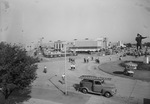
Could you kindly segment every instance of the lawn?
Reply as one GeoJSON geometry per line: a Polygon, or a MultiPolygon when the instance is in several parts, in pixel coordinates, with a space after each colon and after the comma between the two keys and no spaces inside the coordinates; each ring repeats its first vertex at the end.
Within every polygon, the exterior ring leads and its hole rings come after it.
{"type": "Polygon", "coordinates": [[[141,80],[146,81],[150,81],[150,64],[144,64],[143,62],[139,61],[131,61],[134,63],[138,64],[137,68],[138,69],[134,70],[134,76],[132,77],[124,75],[123,70],[124,72],[124,67],[126,62],[131,62],[129,61],[117,61],[113,62],[105,63],[99,66],[99,68],[105,72],[109,73],[110,74],[116,75],[122,77],[128,78],[141,80]]]}

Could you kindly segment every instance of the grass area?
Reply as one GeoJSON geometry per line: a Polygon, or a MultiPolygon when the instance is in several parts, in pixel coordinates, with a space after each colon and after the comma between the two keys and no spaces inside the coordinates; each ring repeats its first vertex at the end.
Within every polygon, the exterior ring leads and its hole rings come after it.
{"type": "Polygon", "coordinates": [[[134,76],[132,77],[125,75],[124,76],[123,70],[124,72],[124,67],[126,62],[132,62],[130,61],[117,61],[113,62],[105,63],[99,66],[100,69],[107,73],[118,76],[128,78],[140,80],[144,81],[148,81],[149,83],[150,79],[150,64],[144,64],[143,62],[139,61],[132,61],[133,63],[137,63],[138,65],[137,69],[135,70],[134,71],[134,76]]]}
{"type": "Polygon", "coordinates": [[[137,68],[137,70],[145,70],[150,71],[150,64],[146,64],[141,61],[124,61],[119,64],[119,65],[123,67],[125,67],[125,64],[129,62],[130,62],[134,63],[138,65],[137,68]]]}

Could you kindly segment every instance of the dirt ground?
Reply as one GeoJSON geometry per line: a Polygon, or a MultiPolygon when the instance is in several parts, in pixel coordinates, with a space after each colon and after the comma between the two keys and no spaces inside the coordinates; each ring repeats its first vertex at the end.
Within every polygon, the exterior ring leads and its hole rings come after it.
{"type": "MultiPolygon", "coordinates": [[[[88,55],[80,55],[73,58],[77,59],[76,60],[76,69],[73,71],[70,70],[70,63],[67,60],[66,64],[66,70],[65,67],[65,62],[64,58],[46,59],[47,60],[38,64],[38,69],[37,71],[38,77],[34,82],[31,87],[31,91],[24,91],[24,93],[19,94],[17,93],[13,95],[10,99],[11,104],[63,104],[147,104],[144,102],[149,101],[150,97],[150,83],[148,82],[144,82],[140,80],[130,79],[116,76],[109,74],[106,73],[100,70],[99,70],[98,66],[102,64],[103,63],[110,62],[110,58],[111,56],[111,61],[115,61],[118,60],[119,56],[120,55],[104,56],[99,57],[100,61],[100,64],[95,63],[95,61],[91,61],[88,63],[84,63],[83,57],[88,57],[88,55]],[[111,83],[114,83],[117,88],[117,93],[114,97],[108,98],[106,98],[102,96],[91,94],[84,94],[75,90],[73,86],[74,84],[78,84],[80,81],[79,77],[82,75],[92,75],[104,77],[112,78],[111,83]],[[67,81],[66,85],[61,83],[60,84],[62,74],[63,74],[65,70],[66,74],[66,77],[67,81]],[[43,73],[44,65],[48,66],[47,67],[47,73],[43,73]],[[67,91],[68,95],[63,94],[67,91]]],[[[93,57],[97,58],[97,55],[93,57]]],[[[68,60],[69,56],[67,59],[68,60]]]]}

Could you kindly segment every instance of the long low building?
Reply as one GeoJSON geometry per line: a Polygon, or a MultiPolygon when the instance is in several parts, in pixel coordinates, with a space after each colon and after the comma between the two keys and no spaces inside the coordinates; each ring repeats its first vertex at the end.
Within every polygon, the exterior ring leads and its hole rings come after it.
{"type": "Polygon", "coordinates": [[[105,36],[105,38],[89,39],[85,38],[87,39],[81,40],[76,40],[68,42],[59,40],[57,41],[51,42],[51,46],[50,43],[45,45],[43,44],[41,44],[41,47],[45,49],[44,52],[48,54],[49,54],[54,51],[59,52],[63,52],[65,51],[65,47],[66,47],[66,51],[81,52],[93,52],[98,51],[102,49],[107,49],[108,47],[108,40],[105,36]]]}
{"type": "Polygon", "coordinates": [[[75,40],[74,43],[73,47],[71,47],[69,48],[73,51],[80,52],[88,52],[99,51],[99,50],[104,48],[105,50],[108,46],[108,42],[107,38],[98,38],[94,40],[90,39],[80,40],[75,40]]]}

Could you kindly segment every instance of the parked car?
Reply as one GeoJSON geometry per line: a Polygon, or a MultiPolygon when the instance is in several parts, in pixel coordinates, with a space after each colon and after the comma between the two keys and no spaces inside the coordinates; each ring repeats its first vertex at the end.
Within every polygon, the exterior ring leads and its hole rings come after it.
{"type": "Polygon", "coordinates": [[[107,84],[103,78],[99,78],[94,76],[90,77],[92,76],[88,77],[83,77],[83,78],[80,83],[79,86],[79,91],[80,91],[86,94],[87,93],[89,92],[99,94],[104,96],[108,98],[116,94],[117,92],[117,90],[114,84],[108,83],[107,84]]]}
{"type": "Polygon", "coordinates": [[[130,69],[125,68],[124,71],[124,75],[130,76],[133,77],[134,73],[135,72],[130,69]]]}
{"type": "Polygon", "coordinates": [[[138,69],[137,68],[137,64],[130,62],[129,62],[124,65],[126,65],[124,71],[124,73],[125,75],[133,77],[134,73],[134,70],[138,69]]]}

